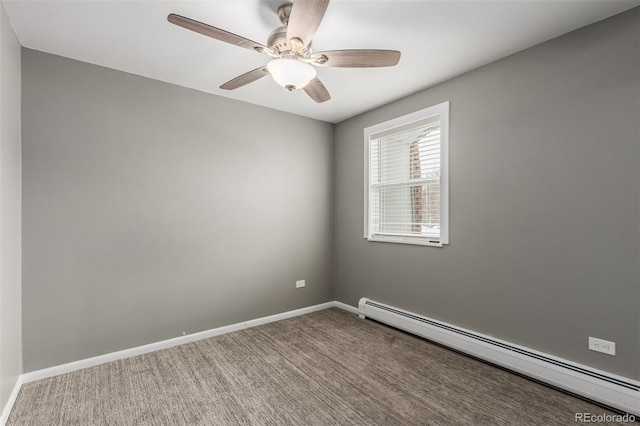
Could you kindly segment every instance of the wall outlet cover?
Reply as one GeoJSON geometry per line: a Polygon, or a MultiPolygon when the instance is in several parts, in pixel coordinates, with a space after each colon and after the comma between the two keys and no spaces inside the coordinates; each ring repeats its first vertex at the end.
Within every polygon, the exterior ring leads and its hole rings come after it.
{"type": "Polygon", "coordinates": [[[605,340],[592,337],[589,337],[588,346],[589,349],[595,351],[615,356],[616,352],[615,346],[615,342],[605,340]]]}

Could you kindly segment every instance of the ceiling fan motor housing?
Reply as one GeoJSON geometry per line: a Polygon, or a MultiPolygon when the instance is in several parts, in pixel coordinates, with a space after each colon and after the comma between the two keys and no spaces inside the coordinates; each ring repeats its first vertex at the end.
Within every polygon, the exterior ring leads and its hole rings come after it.
{"type": "MultiPolygon", "coordinates": [[[[267,46],[278,55],[292,52],[293,47],[287,40],[287,26],[281,26],[272,31],[269,35],[267,41],[267,46]]],[[[309,45],[305,47],[298,47],[295,53],[299,56],[304,58],[308,58],[311,52],[310,48],[312,43],[309,43],[309,45]]]]}

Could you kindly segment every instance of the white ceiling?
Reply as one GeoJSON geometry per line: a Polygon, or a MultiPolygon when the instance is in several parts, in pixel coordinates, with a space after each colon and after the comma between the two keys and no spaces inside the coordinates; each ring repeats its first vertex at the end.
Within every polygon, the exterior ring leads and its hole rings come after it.
{"type": "Polygon", "coordinates": [[[166,18],[169,13],[177,13],[215,26],[264,44],[269,33],[280,24],[275,12],[283,1],[259,0],[175,1],[139,0],[135,1],[64,1],[2,0],[21,44],[25,47],[156,79],[214,94],[334,123],[415,92],[505,56],[639,5],[640,0],[483,1],[464,1],[332,0],[313,42],[314,51],[354,48],[394,49],[403,52],[397,67],[372,69],[318,68],[318,75],[332,95],[332,100],[317,105],[302,91],[288,92],[267,77],[233,91],[219,90],[219,86],[234,77],[265,64],[270,57],[215,40],[168,23],[166,18]]]}

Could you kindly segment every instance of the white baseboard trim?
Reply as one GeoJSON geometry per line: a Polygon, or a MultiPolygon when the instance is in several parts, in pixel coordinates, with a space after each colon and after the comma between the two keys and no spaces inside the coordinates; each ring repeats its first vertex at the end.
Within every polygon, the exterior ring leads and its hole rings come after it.
{"type": "Polygon", "coordinates": [[[360,317],[371,318],[397,328],[487,361],[587,398],[621,410],[636,416],[640,416],[640,382],[635,380],[600,370],[482,334],[387,305],[362,298],[359,303],[360,317]]]}
{"type": "Polygon", "coordinates": [[[216,328],[145,345],[110,353],[26,373],[22,374],[22,382],[27,383],[76,371],[110,362],[144,354],[204,339],[232,332],[302,315],[336,306],[336,301],[324,303],[294,310],[216,328]]]}
{"type": "Polygon", "coordinates": [[[2,410],[2,414],[0,418],[0,426],[5,426],[17,397],[23,382],[22,375],[19,375],[14,386],[7,402],[2,410]]]}
{"type": "Polygon", "coordinates": [[[354,314],[358,314],[360,313],[358,309],[358,308],[355,307],[338,301],[334,301],[334,306],[343,310],[350,312],[354,314]]]}

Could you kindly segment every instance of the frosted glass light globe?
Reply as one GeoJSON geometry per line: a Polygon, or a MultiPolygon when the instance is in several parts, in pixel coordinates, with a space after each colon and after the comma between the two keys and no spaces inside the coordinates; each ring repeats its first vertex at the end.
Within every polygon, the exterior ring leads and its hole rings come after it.
{"type": "Polygon", "coordinates": [[[272,59],[267,65],[267,69],[276,82],[283,87],[291,91],[305,87],[310,81],[316,77],[317,73],[314,67],[307,63],[296,59],[284,58],[272,59]]]}

